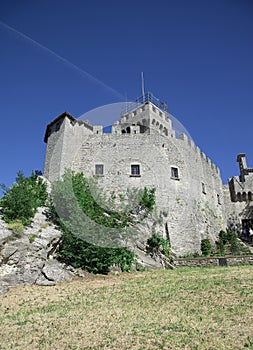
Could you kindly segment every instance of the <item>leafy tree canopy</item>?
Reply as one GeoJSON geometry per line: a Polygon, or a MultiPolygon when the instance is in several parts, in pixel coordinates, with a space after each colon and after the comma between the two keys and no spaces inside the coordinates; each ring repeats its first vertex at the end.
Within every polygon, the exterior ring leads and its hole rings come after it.
{"type": "Polygon", "coordinates": [[[20,170],[17,174],[16,181],[9,189],[4,185],[0,185],[4,193],[4,194],[0,201],[0,205],[2,209],[3,215],[3,219],[8,223],[15,220],[20,220],[24,226],[30,224],[31,220],[34,216],[36,212],[37,208],[44,205],[47,198],[46,184],[42,178],[38,177],[32,172],[31,176],[25,177],[23,173],[20,170]]]}

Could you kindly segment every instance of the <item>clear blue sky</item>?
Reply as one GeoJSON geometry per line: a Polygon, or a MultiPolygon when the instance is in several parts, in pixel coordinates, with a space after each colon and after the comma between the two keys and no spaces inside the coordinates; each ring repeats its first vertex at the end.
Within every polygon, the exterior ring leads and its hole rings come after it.
{"type": "Polygon", "coordinates": [[[22,169],[27,176],[34,169],[43,169],[45,147],[43,136],[47,123],[66,110],[76,118],[93,108],[123,100],[126,95],[130,101],[141,95],[140,72],[144,71],[146,89],[168,103],[169,110],[187,129],[198,146],[221,170],[223,181],[239,172],[235,155],[243,152],[247,154],[249,166],[253,166],[253,17],[253,0],[160,0],[154,1],[84,0],[1,0],[0,7],[0,82],[1,127],[0,147],[1,151],[0,182],[9,185],[13,182],[17,171],[22,169]]]}

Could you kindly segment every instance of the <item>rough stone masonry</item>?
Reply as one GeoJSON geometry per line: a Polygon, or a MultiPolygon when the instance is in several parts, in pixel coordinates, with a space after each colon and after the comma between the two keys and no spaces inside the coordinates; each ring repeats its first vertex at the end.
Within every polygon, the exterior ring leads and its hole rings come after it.
{"type": "Polygon", "coordinates": [[[44,176],[51,182],[60,178],[67,167],[76,172],[83,172],[86,177],[98,176],[101,187],[110,192],[123,193],[128,188],[156,188],[156,204],[157,215],[160,219],[159,233],[170,239],[172,251],[178,256],[193,252],[200,251],[201,240],[207,237],[214,243],[220,230],[224,229],[229,225],[234,225],[237,229],[243,224],[243,220],[252,220],[252,196],[253,174],[252,169],[247,168],[244,153],[237,156],[240,167],[240,178],[233,177],[227,186],[222,185],[220,172],[216,165],[184,134],[177,137],[168,113],[166,104],[154,98],[152,94],[148,93],[120,116],[120,120],[114,123],[111,134],[103,133],[103,126],[93,126],[88,123],[77,119],[65,112],[52,121],[46,128],[45,139],[47,146],[44,170],[44,176]]]}

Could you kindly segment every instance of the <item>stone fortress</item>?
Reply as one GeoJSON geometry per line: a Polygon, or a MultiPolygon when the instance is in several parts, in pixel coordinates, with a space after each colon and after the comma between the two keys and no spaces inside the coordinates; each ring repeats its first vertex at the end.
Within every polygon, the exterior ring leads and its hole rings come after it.
{"type": "Polygon", "coordinates": [[[44,176],[51,182],[60,178],[67,167],[76,172],[83,172],[86,177],[98,176],[101,186],[109,192],[124,191],[128,188],[156,188],[156,211],[160,221],[159,233],[170,239],[172,251],[178,256],[193,252],[200,251],[201,240],[207,237],[214,243],[220,231],[231,225],[238,229],[241,225],[252,224],[253,215],[252,211],[253,169],[247,167],[244,153],[237,156],[240,167],[240,176],[231,178],[228,185],[223,185],[219,169],[193,142],[186,134],[182,134],[178,137],[172,127],[172,123],[168,113],[167,105],[154,97],[151,93],[147,93],[134,103],[129,105],[112,127],[111,133],[103,133],[103,126],[93,126],[88,123],[77,119],[65,112],[52,121],[46,128],[45,139],[47,145],[44,170],[44,176]]]}

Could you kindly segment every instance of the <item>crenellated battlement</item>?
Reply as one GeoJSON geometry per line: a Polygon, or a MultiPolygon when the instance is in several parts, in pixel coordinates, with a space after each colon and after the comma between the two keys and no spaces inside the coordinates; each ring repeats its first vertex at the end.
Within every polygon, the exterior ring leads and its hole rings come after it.
{"type": "Polygon", "coordinates": [[[210,158],[208,158],[204,152],[200,150],[200,148],[194,144],[193,140],[189,139],[186,134],[182,133],[179,137],[179,140],[184,142],[184,144],[192,150],[200,157],[203,162],[203,164],[207,163],[207,165],[219,175],[220,175],[220,171],[218,167],[213,163],[211,162],[210,158]]]}
{"type": "Polygon", "coordinates": [[[127,113],[122,113],[120,119],[120,124],[122,128],[122,133],[131,133],[131,126],[138,125],[140,126],[140,133],[147,133],[151,134],[152,133],[157,132],[166,136],[174,137],[174,133],[172,131],[172,123],[168,116],[167,112],[160,109],[151,102],[148,101],[143,104],[135,108],[137,109],[132,110],[127,113]]]}

